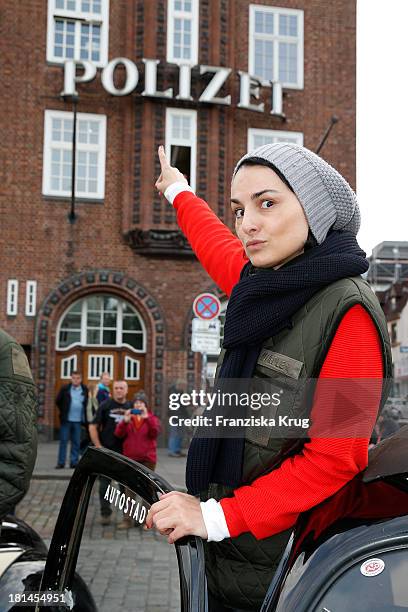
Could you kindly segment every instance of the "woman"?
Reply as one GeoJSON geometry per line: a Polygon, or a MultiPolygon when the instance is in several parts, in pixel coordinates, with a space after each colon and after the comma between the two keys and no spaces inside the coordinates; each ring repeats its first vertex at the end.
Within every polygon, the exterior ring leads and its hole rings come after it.
{"type": "MultiPolygon", "coordinates": [[[[135,394],[133,402],[133,409],[126,411],[123,418],[117,425],[114,432],[115,437],[123,439],[123,455],[136,461],[154,471],[156,466],[157,458],[157,439],[160,429],[160,420],[148,409],[148,399],[145,391],[140,391],[135,394]]],[[[123,521],[118,524],[118,529],[126,529],[132,527],[132,520],[129,516],[125,515],[123,521]]]]}
{"type": "Polygon", "coordinates": [[[101,375],[100,380],[97,386],[97,396],[98,404],[101,404],[105,401],[111,397],[110,388],[111,381],[111,377],[109,372],[103,372],[101,375]]]}
{"type": "Polygon", "coordinates": [[[88,386],[88,390],[89,388],[88,400],[86,408],[86,412],[87,424],[92,423],[99,406],[99,402],[97,397],[99,390],[99,384],[93,384],[88,386]]]}
{"type": "Polygon", "coordinates": [[[89,432],[89,425],[93,420],[96,413],[98,409],[99,403],[97,399],[98,385],[94,384],[88,386],[88,398],[86,406],[85,413],[86,418],[84,423],[81,428],[80,456],[82,456],[88,447],[91,442],[89,432]]]}
{"type": "Polygon", "coordinates": [[[378,302],[367,283],[359,277],[369,266],[355,239],[361,220],[355,194],[341,174],[308,149],[288,143],[276,143],[258,148],[241,159],[234,170],[231,188],[231,202],[237,238],[232,235],[205,203],[194,195],[179,171],[168,164],[163,148],[159,149],[162,173],[155,185],[176,208],[178,223],[205,269],[230,298],[226,315],[223,350],[218,370],[220,380],[259,377],[286,379],[289,388],[294,380],[318,379],[308,404],[293,403],[293,416],[310,416],[309,438],[295,445],[293,439],[270,437],[260,441],[250,430],[243,439],[194,439],[189,450],[186,478],[189,494],[170,492],[153,505],[147,518],[147,527],[154,526],[172,542],[191,533],[205,539],[206,567],[211,611],[259,610],[297,517],[336,492],[367,465],[369,439],[379,410],[385,400],[388,386],[382,382],[391,377],[391,355],[386,322],[378,302]],[[333,433],[333,423],[347,421],[341,412],[344,406],[350,414],[358,412],[358,418],[333,433]],[[360,382],[369,379],[369,388],[360,382]]]}
{"type": "Polygon", "coordinates": [[[145,391],[139,391],[134,396],[133,405],[133,409],[125,412],[124,417],[117,425],[115,429],[114,435],[119,438],[123,438],[123,454],[128,457],[144,465],[154,471],[157,461],[157,438],[160,431],[160,422],[157,416],[153,414],[148,406],[148,399],[145,391]]]}

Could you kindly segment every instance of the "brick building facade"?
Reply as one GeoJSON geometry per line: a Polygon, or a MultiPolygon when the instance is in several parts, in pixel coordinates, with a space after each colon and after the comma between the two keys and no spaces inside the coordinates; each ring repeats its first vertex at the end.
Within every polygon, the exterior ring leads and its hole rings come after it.
{"type": "Polygon", "coordinates": [[[315,150],[333,114],[340,118],[321,154],[353,184],[355,176],[355,0],[252,0],[48,0],[28,0],[23,3],[7,3],[1,10],[2,29],[1,164],[0,210],[2,225],[2,259],[0,293],[0,318],[2,327],[26,347],[39,388],[42,429],[50,436],[57,423],[54,407],[54,394],[75,366],[82,370],[85,380],[93,381],[102,368],[112,368],[113,375],[128,377],[134,388],[146,388],[158,413],[165,415],[167,386],[179,378],[189,385],[199,382],[199,357],[188,350],[193,298],[204,290],[217,291],[176,228],[174,210],[155,192],[154,182],[159,172],[156,148],[163,143],[172,159],[195,182],[197,194],[206,199],[223,221],[232,227],[228,196],[231,173],[236,160],[255,145],[277,138],[290,138],[315,150]],[[75,223],[69,221],[72,158],[73,96],[60,97],[64,89],[64,60],[78,60],[77,75],[81,75],[81,61],[88,61],[98,69],[95,79],[76,83],[77,105],[75,223]],[[125,95],[116,95],[130,83],[136,69],[119,64],[111,79],[106,64],[116,58],[128,58],[138,69],[137,87],[125,95]],[[199,100],[213,77],[222,75],[210,67],[226,67],[232,71],[211,100],[199,100]],[[248,72],[265,80],[258,99],[248,93],[248,72]],[[142,60],[159,60],[155,84],[155,65],[142,60]],[[263,110],[250,110],[248,106],[264,103],[263,110]],[[272,109],[272,90],[277,95],[272,109]],[[280,105],[280,85],[284,94],[280,105]]]}

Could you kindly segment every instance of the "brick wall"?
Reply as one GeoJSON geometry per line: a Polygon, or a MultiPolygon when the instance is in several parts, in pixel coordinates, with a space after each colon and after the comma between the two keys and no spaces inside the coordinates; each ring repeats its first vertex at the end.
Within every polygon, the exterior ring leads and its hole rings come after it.
{"type": "MultiPolygon", "coordinates": [[[[269,116],[270,102],[266,93],[267,113],[257,113],[238,109],[239,81],[235,71],[248,68],[248,0],[201,0],[199,62],[228,66],[234,69],[223,94],[232,93],[232,105],[225,107],[196,104],[206,80],[193,68],[192,103],[146,99],[140,96],[143,86],[142,56],[160,59],[158,82],[159,90],[172,86],[177,95],[178,68],[165,64],[167,4],[164,0],[110,1],[109,58],[123,56],[137,61],[141,79],[134,95],[113,98],[105,92],[100,83],[100,70],[95,82],[79,85],[80,101],[77,111],[107,114],[106,196],[103,203],[77,202],[78,220],[72,225],[68,222],[69,200],[44,197],[42,191],[44,109],[71,110],[71,105],[58,98],[63,86],[62,68],[46,63],[47,4],[41,0],[28,0],[23,3],[8,3],[1,9],[2,37],[0,41],[2,93],[0,100],[1,143],[0,152],[0,216],[2,231],[2,258],[0,290],[0,325],[23,344],[32,346],[33,365],[38,373],[40,366],[40,322],[51,296],[66,281],[72,288],[58,302],[67,307],[75,294],[74,278],[84,278],[86,272],[108,270],[111,285],[114,272],[138,283],[157,304],[161,312],[165,344],[163,348],[162,389],[155,388],[155,323],[151,321],[146,387],[149,392],[163,393],[168,380],[199,375],[199,359],[188,353],[187,341],[192,301],[196,295],[211,286],[211,281],[195,259],[147,257],[134,253],[123,236],[129,229],[176,228],[173,211],[154,191],[154,182],[158,172],[156,149],[164,140],[165,105],[198,109],[197,190],[227,223],[232,223],[227,201],[233,165],[246,150],[248,127],[303,131],[305,145],[315,150],[333,114],[340,118],[321,154],[354,184],[355,174],[355,1],[280,0],[279,6],[304,9],[305,36],[304,91],[285,90],[284,104],[287,121],[269,116]],[[6,285],[9,277],[20,280],[19,312],[16,317],[6,317],[6,285]],[[24,315],[25,280],[38,280],[38,316],[29,318],[24,315]]],[[[48,320],[51,327],[45,341],[48,360],[44,376],[44,423],[51,427],[54,382],[53,359],[58,308],[48,320]]],[[[126,297],[150,320],[140,298],[129,289],[126,297]]],[[[103,290],[108,286],[96,279],[89,291],[103,290]]],[[[262,0],[259,4],[275,5],[269,0],[262,0]]]]}

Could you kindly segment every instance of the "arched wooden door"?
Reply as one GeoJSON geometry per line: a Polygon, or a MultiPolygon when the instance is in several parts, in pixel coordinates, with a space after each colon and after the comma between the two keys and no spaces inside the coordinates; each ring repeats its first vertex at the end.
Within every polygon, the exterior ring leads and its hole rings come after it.
{"type": "MultiPolygon", "coordinates": [[[[126,380],[129,387],[128,399],[131,399],[136,392],[144,387],[146,348],[146,330],[143,320],[135,308],[127,302],[109,294],[94,294],[81,299],[71,305],[61,318],[57,330],[56,377],[56,394],[63,385],[70,382],[72,370],[78,370],[82,375],[84,384],[89,386],[97,384],[102,372],[109,372],[113,380],[126,380]]],[[[55,416],[55,424],[59,426],[57,410],[55,416]]]]}

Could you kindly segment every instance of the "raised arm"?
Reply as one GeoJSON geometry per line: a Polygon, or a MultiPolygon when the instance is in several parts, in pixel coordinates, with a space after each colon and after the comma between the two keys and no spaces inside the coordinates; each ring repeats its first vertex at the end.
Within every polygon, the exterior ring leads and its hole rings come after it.
{"type": "Polygon", "coordinates": [[[232,233],[219,219],[204,200],[197,197],[192,191],[183,175],[175,168],[171,167],[165,155],[163,147],[159,147],[159,157],[161,165],[161,174],[156,183],[156,188],[167,197],[177,211],[177,221],[180,228],[190,242],[192,248],[203,267],[219,287],[229,296],[238,279],[243,266],[248,261],[240,241],[232,233]]]}

